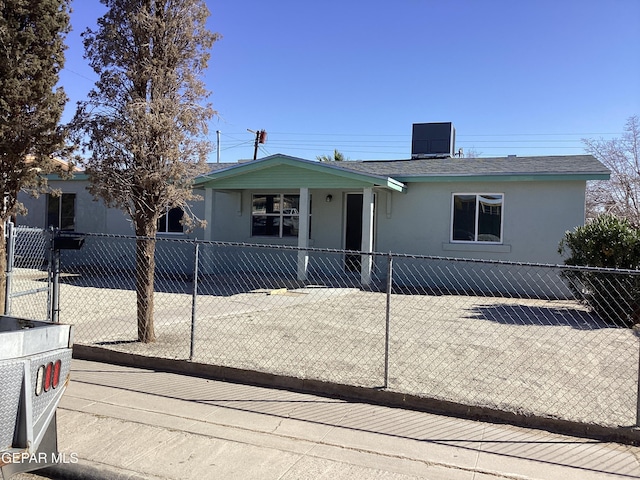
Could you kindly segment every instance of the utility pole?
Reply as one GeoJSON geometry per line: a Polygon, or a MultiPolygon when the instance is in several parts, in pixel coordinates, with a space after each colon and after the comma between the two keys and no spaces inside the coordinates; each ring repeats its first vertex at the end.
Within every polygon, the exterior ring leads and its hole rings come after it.
{"type": "Polygon", "coordinates": [[[219,130],[216,131],[217,137],[217,163],[220,163],[220,137],[221,131],[219,130]]]}
{"type": "Polygon", "coordinates": [[[248,131],[255,134],[256,136],[254,144],[254,153],[253,160],[257,160],[257,153],[259,144],[263,144],[266,143],[267,132],[264,130],[255,131],[248,129],[246,130],[248,131]]]}

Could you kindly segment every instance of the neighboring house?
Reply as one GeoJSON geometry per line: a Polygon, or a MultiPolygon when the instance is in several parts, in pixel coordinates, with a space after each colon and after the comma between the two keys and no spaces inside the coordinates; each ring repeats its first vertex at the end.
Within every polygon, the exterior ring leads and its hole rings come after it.
{"type": "MultiPolygon", "coordinates": [[[[304,280],[308,263],[307,248],[325,248],[509,261],[558,264],[563,262],[556,249],[566,231],[585,223],[585,190],[587,181],[609,179],[610,171],[591,155],[482,158],[459,158],[453,156],[453,138],[447,146],[448,155],[416,152],[415,138],[413,158],[403,160],[318,162],[278,154],[257,160],[233,164],[213,164],[211,172],[196,179],[194,187],[204,199],[193,206],[196,214],[208,222],[206,229],[194,231],[189,237],[218,241],[299,246],[298,277],[304,280]]],[[[54,216],[63,228],[71,227],[78,231],[132,234],[133,230],[123,213],[105,208],[101,202],[93,201],[86,190],[87,180],[80,174],[73,180],[51,182],[64,193],[59,201],[50,198],[46,210],[41,200],[24,201],[31,212],[21,223],[36,226],[52,225],[54,216]],[[73,216],[69,211],[75,200],[73,216]]],[[[374,266],[370,256],[345,255],[344,270],[359,272],[363,283],[368,283],[374,266]]],[[[181,226],[172,221],[171,211],[164,224],[168,235],[181,235],[181,226]]]]}

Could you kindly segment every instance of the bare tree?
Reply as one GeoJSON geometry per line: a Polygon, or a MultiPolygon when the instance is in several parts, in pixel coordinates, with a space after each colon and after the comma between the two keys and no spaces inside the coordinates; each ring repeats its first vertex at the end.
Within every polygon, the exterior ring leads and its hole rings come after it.
{"type": "Polygon", "coordinates": [[[465,159],[466,158],[478,158],[482,156],[482,152],[478,151],[475,147],[472,147],[467,149],[463,151],[465,159]]]}
{"type": "Polygon", "coordinates": [[[591,219],[602,213],[609,213],[621,218],[627,218],[633,225],[640,226],[640,121],[638,116],[632,116],[626,122],[623,134],[620,138],[615,138],[610,140],[598,139],[583,139],[587,152],[593,155],[611,170],[611,177],[609,181],[597,181],[589,182],[587,190],[587,218],[591,219]]]}
{"type": "MultiPolygon", "coordinates": [[[[136,236],[136,283],[138,339],[142,342],[153,342],[155,338],[153,311],[155,243],[159,219],[171,208],[179,207],[189,213],[189,201],[195,199],[192,187],[193,178],[207,170],[206,159],[211,147],[206,138],[207,122],[215,113],[211,105],[205,102],[209,95],[201,78],[207,66],[210,49],[219,36],[207,29],[205,25],[209,12],[203,0],[100,0],[110,9],[98,21],[98,31],[87,30],[83,35],[86,55],[99,78],[87,101],[80,103],[74,121],[78,132],[85,135],[82,142],[89,156],[85,162],[91,185],[91,193],[127,213],[132,220],[136,236]]],[[[183,223],[191,225],[193,217],[184,213],[183,223]]]]}
{"type": "MultiPolygon", "coordinates": [[[[22,0],[3,0],[0,4],[0,187],[3,194],[3,201],[0,206],[0,239],[4,239],[5,222],[15,215],[27,213],[17,198],[21,190],[37,194],[46,190],[46,174],[54,172],[65,174],[62,165],[54,161],[54,156],[64,156],[70,152],[65,146],[65,133],[59,123],[67,98],[62,88],[56,88],[64,61],[64,39],[69,30],[69,2],[65,0],[41,0],[37,2],[22,0]]],[[[4,241],[0,241],[0,307],[4,312],[6,279],[6,246],[4,241]]]]}

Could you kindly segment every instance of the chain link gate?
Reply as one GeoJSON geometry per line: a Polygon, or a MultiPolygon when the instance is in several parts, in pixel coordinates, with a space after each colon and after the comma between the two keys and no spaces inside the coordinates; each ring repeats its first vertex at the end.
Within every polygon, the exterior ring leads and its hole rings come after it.
{"type": "Polygon", "coordinates": [[[26,318],[51,321],[52,289],[52,280],[49,269],[50,261],[50,239],[44,229],[16,226],[11,222],[7,222],[5,228],[5,235],[7,258],[6,276],[5,315],[15,315],[26,318]]]}
{"type": "Polygon", "coordinates": [[[11,222],[7,222],[5,230],[7,258],[5,302],[5,315],[13,315],[15,300],[27,296],[41,296],[46,293],[46,310],[44,315],[29,308],[34,306],[36,311],[39,302],[32,299],[23,301],[18,307],[20,311],[19,316],[27,318],[59,322],[60,250],[76,250],[82,247],[84,240],[84,235],[73,232],[64,232],[57,229],[45,230],[27,227],[17,227],[11,222]]]}

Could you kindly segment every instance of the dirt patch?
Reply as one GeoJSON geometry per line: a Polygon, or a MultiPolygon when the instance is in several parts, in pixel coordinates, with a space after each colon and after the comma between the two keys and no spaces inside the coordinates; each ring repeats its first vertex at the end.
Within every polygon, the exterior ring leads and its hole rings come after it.
{"type": "MultiPolygon", "coordinates": [[[[629,426],[635,424],[638,368],[638,339],[631,330],[609,327],[575,302],[508,298],[441,295],[391,295],[388,337],[385,293],[364,292],[354,288],[311,288],[256,291],[224,296],[200,295],[194,307],[189,294],[157,293],[155,297],[155,324],[158,342],[144,345],[136,342],[135,293],[129,290],[93,288],[62,284],[60,321],[75,324],[75,343],[100,345],[120,351],[158,357],[189,359],[193,326],[193,359],[200,362],[264,372],[369,387],[380,387],[385,384],[385,359],[388,351],[388,386],[390,390],[470,405],[607,426],[629,426]],[[195,321],[192,325],[192,311],[195,307],[195,321]]],[[[21,297],[14,302],[14,314],[20,317],[20,308],[27,309],[29,302],[21,297]]]]}

